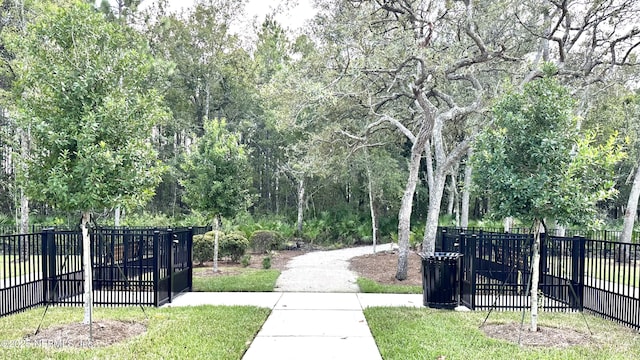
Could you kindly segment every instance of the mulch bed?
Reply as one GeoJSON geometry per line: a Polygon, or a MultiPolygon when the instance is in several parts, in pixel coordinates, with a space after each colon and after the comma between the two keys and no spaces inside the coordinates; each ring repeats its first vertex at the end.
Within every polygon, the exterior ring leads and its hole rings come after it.
{"type": "MultiPolygon", "coordinates": [[[[308,251],[296,250],[273,251],[270,255],[264,254],[249,254],[251,257],[248,268],[258,269],[262,269],[262,259],[268,256],[271,256],[271,269],[276,269],[282,271],[286,270],[286,265],[292,258],[306,253],[308,251]]],[[[225,276],[236,275],[242,272],[242,263],[236,263],[226,260],[218,260],[219,271],[216,273],[213,272],[213,262],[205,262],[204,265],[196,265],[193,267],[198,268],[206,267],[207,270],[198,273],[198,276],[225,276]]]]}
{"type": "Polygon", "coordinates": [[[421,259],[419,255],[413,251],[409,252],[408,259],[408,266],[407,279],[400,281],[395,278],[397,269],[398,257],[397,251],[384,251],[373,254],[369,254],[357,257],[351,259],[350,264],[350,269],[355,272],[361,277],[367,278],[378,282],[382,284],[399,285],[422,285],[421,259]]]}
{"type": "Polygon", "coordinates": [[[53,348],[69,347],[74,348],[102,347],[129,340],[146,332],[146,326],[139,322],[129,322],[110,320],[102,320],[93,322],[92,329],[93,335],[90,341],[90,330],[89,326],[81,323],[75,323],[43,329],[37,334],[26,337],[25,341],[32,345],[53,348]]]}
{"type": "Polygon", "coordinates": [[[518,345],[519,339],[522,346],[564,348],[572,346],[593,344],[594,340],[589,335],[581,333],[575,330],[566,328],[538,327],[538,332],[531,332],[525,324],[522,330],[520,324],[516,323],[509,323],[505,324],[487,324],[481,328],[488,337],[504,340],[518,345]]]}

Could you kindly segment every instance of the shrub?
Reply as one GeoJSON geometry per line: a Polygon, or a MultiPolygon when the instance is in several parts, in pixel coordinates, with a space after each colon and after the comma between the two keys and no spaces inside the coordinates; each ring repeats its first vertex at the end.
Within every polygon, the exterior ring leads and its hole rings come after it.
{"type": "Polygon", "coordinates": [[[271,268],[271,256],[267,256],[262,259],[262,268],[266,270],[271,268]]]}
{"type": "Polygon", "coordinates": [[[231,233],[222,237],[219,241],[219,257],[223,257],[228,256],[232,262],[238,262],[245,253],[249,246],[249,242],[245,236],[241,233],[231,233]]]}
{"type": "Polygon", "coordinates": [[[259,253],[263,253],[272,250],[280,249],[283,244],[283,238],[278,232],[266,230],[259,230],[254,232],[251,236],[251,246],[253,251],[259,253]]]}
{"type": "MultiPolygon", "coordinates": [[[[214,256],[215,235],[215,231],[211,231],[201,235],[195,235],[193,238],[193,261],[198,263],[202,266],[205,261],[212,261],[214,256]]],[[[219,232],[219,240],[225,235],[221,232],[219,232]]]]}
{"type": "Polygon", "coordinates": [[[250,265],[251,256],[247,254],[247,255],[242,256],[241,261],[241,265],[246,268],[247,267],[250,265]]]}
{"type": "Polygon", "coordinates": [[[214,255],[214,244],[213,239],[210,239],[204,235],[195,235],[193,238],[193,261],[199,263],[201,266],[206,261],[212,260],[214,255]]]}

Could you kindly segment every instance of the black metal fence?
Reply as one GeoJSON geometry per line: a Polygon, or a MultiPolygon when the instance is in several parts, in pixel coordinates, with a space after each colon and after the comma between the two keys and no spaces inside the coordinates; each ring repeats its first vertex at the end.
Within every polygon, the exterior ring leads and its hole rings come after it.
{"type": "MultiPolygon", "coordinates": [[[[548,229],[548,234],[553,236],[566,237],[570,237],[581,236],[591,240],[611,241],[615,242],[618,241],[623,231],[619,230],[596,230],[574,229],[548,229]]],[[[469,234],[473,234],[481,232],[488,233],[505,233],[503,228],[473,227],[466,228],[446,228],[456,233],[463,232],[469,234]]],[[[533,228],[528,228],[515,227],[509,229],[508,233],[515,234],[533,234],[533,228]]],[[[640,243],[640,231],[633,231],[632,234],[631,242],[635,244],[640,243]]]]}
{"type": "MultiPolygon", "coordinates": [[[[542,233],[540,259],[540,286],[538,291],[541,308],[548,311],[586,311],[640,329],[640,245],[601,240],[592,240],[581,236],[565,237],[547,235],[542,233]]],[[[478,230],[474,231],[444,228],[437,242],[437,251],[458,251],[462,252],[460,291],[462,304],[472,309],[487,310],[493,308],[501,310],[515,310],[530,307],[530,289],[533,235],[495,232],[478,230]]]]}
{"type": "MultiPolygon", "coordinates": [[[[167,229],[132,229],[126,228],[96,229],[91,232],[91,254],[93,274],[93,294],[94,304],[103,306],[132,305],[158,306],[171,301],[176,294],[191,289],[192,281],[192,236],[208,231],[206,227],[167,229]]],[[[38,233],[0,236],[0,316],[9,314],[43,304],[70,306],[83,304],[84,283],[81,233],[73,231],[60,231],[48,229],[38,233]]]]}

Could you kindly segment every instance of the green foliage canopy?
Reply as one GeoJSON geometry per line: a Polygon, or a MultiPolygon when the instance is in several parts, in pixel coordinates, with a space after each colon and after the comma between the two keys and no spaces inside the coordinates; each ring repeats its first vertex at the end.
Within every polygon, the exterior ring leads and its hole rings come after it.
{"type": "Polygon", "coordinates": [[[212,216],[232,217],[249,205],[250,201],[250,196],[249,192],[251,180],[245,147],[239,144],[238,137],[227,130],[225,120],[212,119],[205,122],[204,127],[204,135],[196,142],[194,151],[187,158],[182,166],[185,176],[181,183],[185,189],[185,201],[194,209],[207,213],[212,216]]]}
{"type": "Polygon", "coordinates": [[[510,92],[497,103],[493,110],[496,124],[479,138],[474,158],[475,164],[475,180],[479,187],[485,190],[491,198],[493,214],[497,217],[513,216],[525,221],[553,219],[562,224],[586,224],[595,219],[595,204],[614,195],[614,165],[625,156],[613,136],[605,143],[595,144],[596,133],[582,133],[578,130],[577,119],[573,114],[574,102],[568,91],[552,78],[546,77],[526,84],[522,93],[510,92]]]}
{"type": "Polygon", "coordinates": [[[156,72],[155,64],[143,38],[131,28],[109,22],[91,6],[83,2],[75,1],[64,5],[42,4],[37,8],[35,21],[27,26],[27,32],[11,36],[8,42],[16,57],[13,66],[16,76],[14,89],[19,119],[31,131],[33,146],[25,178],[28,192],[32,198],[51,204],[60,209],[88,211],[120,205],[130,206],[142,204],[152,196],[163,168],[159,162],[149,140],[152,127],[168,118],[162,99],[148,84],[156,72]]]}

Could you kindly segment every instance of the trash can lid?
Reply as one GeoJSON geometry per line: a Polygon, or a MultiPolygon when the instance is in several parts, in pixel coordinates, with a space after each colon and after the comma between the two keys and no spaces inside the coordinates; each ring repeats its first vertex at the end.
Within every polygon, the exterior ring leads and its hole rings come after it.
{"type": "Polygon", "coordinates": [[[418,254],[423,258],[421,259],[442,260],[449,260],[456,259],[463,256],[463,254],[462,253],[454,252],[423,252],[418,254]]]}

